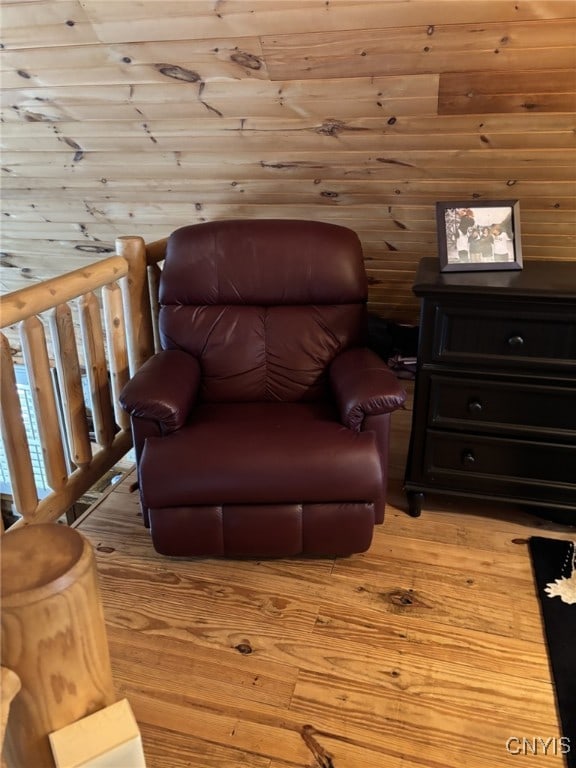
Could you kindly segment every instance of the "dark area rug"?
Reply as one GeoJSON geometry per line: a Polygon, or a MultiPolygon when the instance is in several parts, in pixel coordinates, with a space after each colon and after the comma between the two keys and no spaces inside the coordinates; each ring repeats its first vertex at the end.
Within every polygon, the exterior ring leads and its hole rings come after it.
{"type": "Polygon", "coordinates": [[[576,559],[574,542],[537,537],[531,537],[529,544],[547,640],[549,657],[555,685],[557,703],[561,721],[564,740],[569,740],[570,750],[565,755],[568,768],[576,768],[576,559]]]}

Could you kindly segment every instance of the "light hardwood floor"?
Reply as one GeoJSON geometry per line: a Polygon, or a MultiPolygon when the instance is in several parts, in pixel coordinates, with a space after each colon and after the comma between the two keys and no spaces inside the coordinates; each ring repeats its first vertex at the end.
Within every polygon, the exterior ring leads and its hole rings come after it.
{"type": "Polygon", "coordinates": [[[558,754],[520,756],[506,750],[508,738],[560,737],[539,607],[535,593],[527,544],[530,534],[576,539],[576,529],[547,522],[509,506],[432,497],[419,520],[408,517],[401,489],[411,410],[396,414],[393,438],[392,477],[386,522],[377,529],[370,552],[346,559],[302,559],[267,561],[177,560],[155,554],[139,516],[137,493],[131,493],[132,473],[84,518],[79,527],[96,548],[114,675],[119,697],[128,697],[139,723],[149,768],[499,768],[503,766],[561,768],[564,759],[558,754]]]}

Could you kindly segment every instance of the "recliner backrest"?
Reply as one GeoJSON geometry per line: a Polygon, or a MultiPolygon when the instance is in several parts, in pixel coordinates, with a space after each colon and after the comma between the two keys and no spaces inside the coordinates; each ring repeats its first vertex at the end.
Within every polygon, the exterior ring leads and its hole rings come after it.
{"type": "Polygon", "coordinates": [[[163,349],[184,349],[200,359],[203,374],[201,396],[204,401],[294,401],[319,399],[325,392],[327,366],[340,351],[363,342],[366,326],[367,281],[360,242],[356,234],[347,228],[320,222],[269,219],[220,221],[188,226],[175,231],[168,240],[166,259],[160,282],[160,332],[163,349]]]}

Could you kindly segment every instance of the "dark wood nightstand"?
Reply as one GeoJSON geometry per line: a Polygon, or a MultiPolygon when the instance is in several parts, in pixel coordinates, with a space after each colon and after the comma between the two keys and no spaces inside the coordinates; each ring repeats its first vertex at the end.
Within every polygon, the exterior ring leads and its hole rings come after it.
{"type": "Polygon", "coordinates": [[[561,522],[576,523],[576,262],[525,261],[523,271],[440,273],[438,259],[426,258],[421,261],[413,289],[422,302],[418,360],[412,429],[405,481],[410,515],[419,516],[426,492],[445,493],[524,504],[561,522]]]}

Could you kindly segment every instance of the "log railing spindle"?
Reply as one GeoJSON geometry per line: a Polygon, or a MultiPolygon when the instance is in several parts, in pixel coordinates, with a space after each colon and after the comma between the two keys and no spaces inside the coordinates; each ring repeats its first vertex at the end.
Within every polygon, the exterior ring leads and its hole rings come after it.
{"type": "Polygon", "coordinates": [[[38,317],[32,316],[20,323],[20,335],[23,354],[27,370],[41,444],[48,484],[52,490],[59,490],[64,486],[67,476],[67,469],[65,455],[61,437],[60,428],[44,328],[43,324],[38,317]]]}
{"type": "Polygon", "coordinates": [[[38,499],[29,446],[24,424],[20,400],[18,393],[10,346],[4,334],[0,334],[0,366],[2,373],[0,380],[0,426],[12,483],[12,490],[17,511],[24,516],[33,514],[38,504],[38,499]]]}
{"type": "Polygon", "coordinates": [[[161,346],[158,322],[159,310],[159,283],[161,274],[161,270],[158,264],[155,263],[148,266],[147,270],[148,274],[148,282],[152,321],[152,326],[154,342],[154,352],[160,351],[161,346]]]}
{"type": "Polygon", "coordinates": [[[63,406],[71,460],[76,466],[83,467],[88,465],[92,459],[92,453],[86,416],[86,409],[82,387],[81,373],[71,311],[67,304],[63,304],[55,308],[50,318],[50,324],[59,384],[63,406]]]}
{"type": "Polygon", "coordinates": [[[159,284],[162,271],[159,265],[166,258],[167,238],[163,239],[146,244],[146,262],[147,266],[149,298],[152,318],[152,327],[154,343],[154,352],[160,351],[161,347],[159,328],[159,284]]]}
{"type": "Polygon", "coordinates": [[[116,423],[123,429],[128,429],[130,425],[130,420],[128,415],[120,405],[119,396],[122,389],[129,379],[129,367],[122,298],[122,293],[118,283],[112,283],[103,288],[102,297],[110,373],[110,379],[116,423]]]}
{"type": "Polygon", "coordinates": [[[99,303],[93,292],[84,295],[78,300],[80,323],[87,376],[90,388],[93,420],[96,440],[99,445],[106,447],[112,444],[115,432],[113,411],[110,398],[110,392],[100,309],[99,303]]]}

